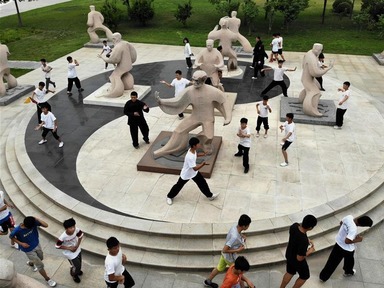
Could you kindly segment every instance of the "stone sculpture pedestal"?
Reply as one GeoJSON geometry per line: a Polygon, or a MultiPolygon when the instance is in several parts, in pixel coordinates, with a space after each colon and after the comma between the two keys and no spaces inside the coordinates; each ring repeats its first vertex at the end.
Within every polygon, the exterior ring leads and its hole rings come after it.
{"type": "MultiPolygon", "coordinates": [[[[137,170],[140,171],[179,175],[183,165],[185,154],[187,152],[188,148],[181,152],[177,154],[173,154],[154,159],[153,155],[153,151],[155,151],[167,142],[172,134],[172,132],[166,131],[162,131],[155,140],[142,158],[137,165],[137,170]]],[[[212,142],[213,147],[213,153],[204,157],[197,157],[197,164],[202,163],[200,162],[205,161],[210,164],[205,166],[199,170],[202,175],[206,178],[210,178],[222,143],[222,137],[215,136],[212,142]]],[[[190,137],[196,137],[196,135],[190,135],[190,137]]]]}
{"type": "Polygon", "coordinates": [[[282,122],[286,121],[286,113],[294,113],[294,122],[297,123],[310,124],[315,125],[334,126],[336,121],[336,108],[335,104],[333,100],[324,100],[320,99],[318,107],[319,112],[324,115],[321,117],[317,117],[311,116],[304,114],[303,109],[303,104],[299,102],[299,98],[282,97],[280,103],[280,121],[282,122]]]}
{"type": "Polygon", "coordinates": [[[111,83],[106,83],[94,92],[85,98],[83,101],[84,104],[97,105],[103,106],[118,107],[123,107],[130,98],[130,93],[135,90],[139,95],[138,99],[140,100],[144,98],[151,90],[151,86],[138,85],[134,85],[134,89],[130,90],[125,90],[122,96],[114,98],[108,97],[104,97],[107,93],[108,88],[111,86],[111,83]]]}
{"type": "Polygon", "coordinates": [[[384,65],[384,51],[380,53],[375,53],[372,55],[373,57],[379,65],[384,65]]]}
{"type": "Polygon", "coordinates": [[[21,97],[26,95],[30,93],[35,90],[35,86],[31,85],[19,85],[15,87],[7,90],[5,95],[1,97],[0,98],[0,106],[5,106],[15,101],[21,97]]]}

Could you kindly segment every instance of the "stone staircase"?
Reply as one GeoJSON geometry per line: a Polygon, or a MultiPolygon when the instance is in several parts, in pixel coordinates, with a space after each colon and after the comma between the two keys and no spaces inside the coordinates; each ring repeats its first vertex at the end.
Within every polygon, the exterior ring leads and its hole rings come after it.
{"type": "MultiPolygon", "coordinates": [[[[127,216],[118,215],[95,208],[70,197],[49,183],[34,166],[28,156],[24,141],[26,127],[35,111],[31,110],[19,114],[5,130],[1,137],[2,159],[0,179],[11,200],[23,215],[32,215],[43,218],[49,223],[49,227],[42,230],[52,236],[52,246],[54,240],[63,230],[61,222],[65,219],[74,217],[78,226],[85,232],[86,237],[82,244],[84,250],[104,257],[107,252],[105,242],[108,237],[115,236],[119,239],[130,263],[159,269],[182,270],[210,270],[217,264],[226,234],[233,223],[170,223],[139,219],[127,216]]],[[[283,262],[289,227],[294,222],[300,222],[305,214],[314,214],[319,220],[318,224],[309,235],[315,243],[317,251],[326,249],[334,245],[334,238],[341,218],[349,214],[356,216],[369,213],[376,225],[384,220],[384,166],[364,184],[349,194],[309,210],[282,217],[253,221],[247,233],[247,248],[242,254],[248,258],[251,266],[256,267],[283,262]]]]}

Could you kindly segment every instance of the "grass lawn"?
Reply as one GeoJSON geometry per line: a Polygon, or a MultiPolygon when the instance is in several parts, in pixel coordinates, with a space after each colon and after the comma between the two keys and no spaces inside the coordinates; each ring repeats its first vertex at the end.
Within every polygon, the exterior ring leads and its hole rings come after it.
{"type": "Polygon", "coordinates": [[[18,78],[18,77],[28,73],[34,70],[32,69],[19,69],[13,68],[11,69],[11,73],[14,77],[18,78]]]}
{"type": "MultiPolygon", "coordinates": [[[[0,19],[1,25],[0,38],[2,43],[7,44],[12,54],[10,60],[38,60],[43,57],[51,61],[82,47],[89,40],[86,23],[90,4],[94,4],[99,12],[104,0],[75,0],[23,13],[22,18],[25,27],[18,28],[17,16],[15,15],[0,19]]],[[[310,0],[310,7],[300,14],[298,19],[290,26],[288,31],[282,28],[282,17],[278,14],[271,30],[280,32],[284,38],[284,50],[289,51],[308,51],[315,42],[324,43],[325,53],[335,53],[369,55],[373,53],[382,51],[382,39],[377,39],[377,33],[368,31],[358,31],[349,18],[340,19],[330,13],[332,3],[328,3],[325,25],[321,25],[321,15],[323,2],[318,0],[310,0]]],[[[134,23],[130,22],[121,23],[117,30],[122,34],[123,38],[131,42],[154,43],[176,45],[182,45],[182,37],[189,37],[192,46],[204,46],[207,35],[218,22],[221,16],[207,0],[192,0],[192,16],[187,22],[188,26],[184,27],[174,19],[174,13],[180,0],[154,0],[155,18],[145,27],[141,27],[134,23]]],[[[256,0],[259,7],[259,17],[255,24],[256,29],[251,35],[247,36],[248,28],[242,26],[242,34],[248,37],[252,45],[254,45],[254,37],[259,34],[267,45],[271,38],[268,28],[268,23],[264,19],[263,0],[256,0]]],[[[355,11],[360,11],[360,1],[356,0],[355,11]]],[[[126,12],[126,7],[117,1],[123,11],[126,12]]],[[[238,17],[242,18],[242,14],[240,9],[238,17]]]]}

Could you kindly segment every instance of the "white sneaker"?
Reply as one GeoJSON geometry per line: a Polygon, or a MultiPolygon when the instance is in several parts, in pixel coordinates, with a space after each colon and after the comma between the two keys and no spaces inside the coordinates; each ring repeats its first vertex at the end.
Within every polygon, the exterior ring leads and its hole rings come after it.
{"type": "Polygon", "coordinates": [[[353,274],[349,274],[343,273],[343,276],[346,277],[354,276],[356,273],[356,269],[353,269],[353,274]]]}
{"type": "Polygon", "coordinates": [[[32,268],[33,266],[33,272],[37,272],[38,270],[38,269],[34,264],[33,262],[29,261],[27,261],[27,265],[31,266],[32,268]]]}
{"type": "Polygon", "coordinates": [[[287,164],[289,163],[283,162],[279,165],[282,167],[285,167],[289,165],[287,164]]]}
{"type": "Polygon", "coordinates": [[[342,129],[342,127],[340,126],[335,125],[333,128],[336,129],[342,129]]]}
{"type": "Polygon", "coordinates": [[[57,284],[54,280],[50,279],[47,281],[47,282],[50,287],[55,287],[57,284]]]}
{"type": "Polygon", "coordinates": [[[264,134],[264,138],[267,138],[268,136],[268,134],[264,134]]]}
{"type": "Polygon", "coordinates": [[[60,142],[59,144],[59,148],[62,148],[64,146],[64,142],[60,142]]]}
{"type": "Polygon", "coordinates": [[[220,193],[215,193],[217,194],[213,194],[211,197],[207,198],[211,201],[212,201],[217,198],[220,193]]]}
{"type": "Polygon", "coordinates": [[[40,145],[44,144],[48,141],[46,139],[43,139],[37,143],[40,145]]]}
{"type": "Polygon", "coordinates": [[[257,77],[252,77],[253,80],[257,79],[257,77]]]}
{"type": "Polygon", "coordinates": [[[19,248],[19,247],[18,243],[13,243],[15,244],[11,244],[11,247],[18,250],[19,248]]]}
{"type": "Polygon", "coordinates": [[[258,133],[257,132],[256,137],[259,137],[261,135],[258,133]]]}
{"type": "Polygon", "coordinates": [[[168,205],[172,205],[173,204],[173,200],[172,199],[167,197],[166,200],[166,201],[168,205]]]}

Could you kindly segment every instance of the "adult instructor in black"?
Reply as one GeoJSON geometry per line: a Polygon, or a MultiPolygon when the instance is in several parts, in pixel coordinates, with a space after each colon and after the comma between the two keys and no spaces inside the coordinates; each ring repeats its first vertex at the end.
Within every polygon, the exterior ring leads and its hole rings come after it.
{"type": "Polygon", "coordinates": [[[138,135],[138,127],[143,135],[143,140],[148,144],[150,143],[148,136],[149,132],[149,128],[146,121],[144,117],[143,111],[147,113],[149,112],[149,107],[142,101],[138,100],[138,96],[137,92],[133,91],[131,93],[131,100],[127,101],[124,107],[124,114],[128,116],[128,125],[130,126],[130,130],[132,141],[133,146],[137,149],[139,148],[138,135]]]}

